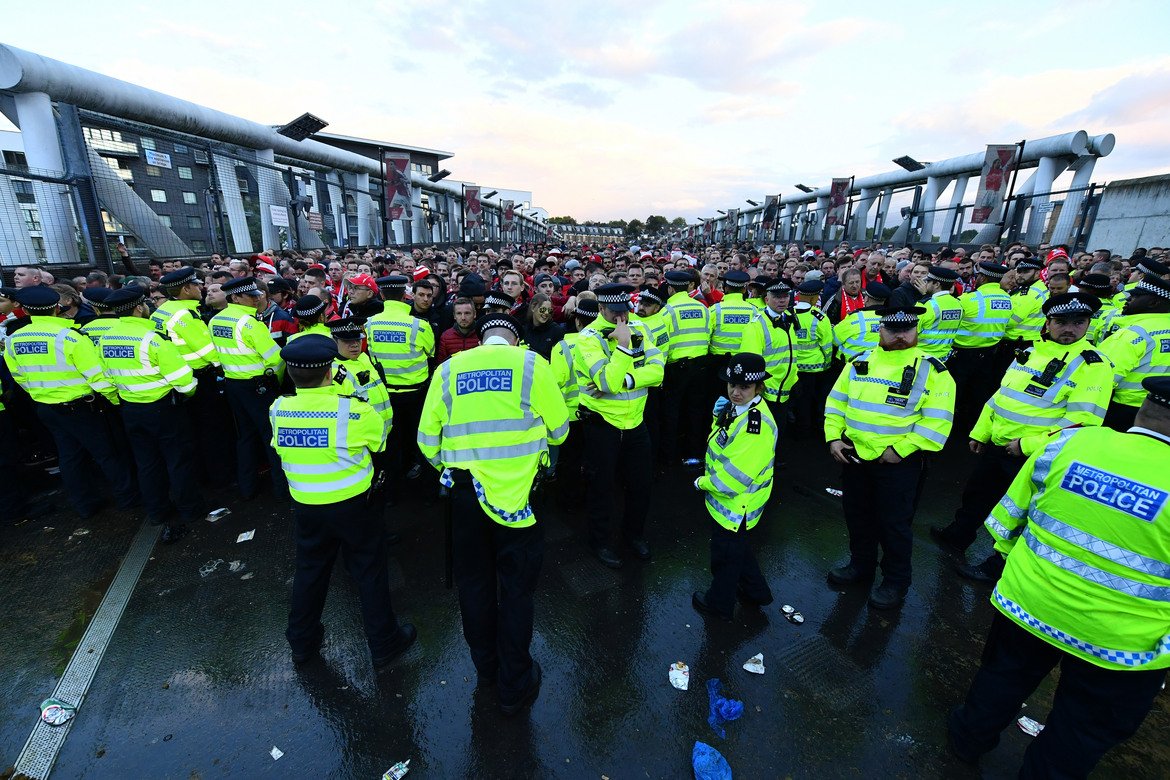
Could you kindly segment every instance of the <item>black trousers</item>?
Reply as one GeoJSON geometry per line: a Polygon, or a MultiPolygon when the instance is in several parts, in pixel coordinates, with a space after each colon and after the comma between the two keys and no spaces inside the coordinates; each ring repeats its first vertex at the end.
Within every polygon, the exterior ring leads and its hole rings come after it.
{"type": "Polygon", "coordinates": [[[961,505],[955,513],[954,520],[944,531],[953,542],[964,550],[974,542],[988,515],[1007,491],[1015,477],[1026,463],[1026,458],[1009,455],[1005,447],[985,444],[974,469],[967,482],[963,492],[961,505]]]}
{"type": "Polygon", "coordinates": [[[125,510],[138,505],[140,501],[131,464],[123,460],[115,443],[117,435],[124,436],[116,412],[101,399],[91,403],[75,402],[71,405],[36,403],[37,416],[53,436],[58,452],[58,463],[67,498],[75,509],[83,518],[91,516],[101,508],[103,492],[95,469],[100,470],[117,506],[125,510]]]}
{"type": "Polygon", "coordinates": [[[781,451],[783,439],[788,427],[788,411],[790,401],[778,401],[765,400],[769,408],[772,413],[777,425],[777,436],[776,449],[778,456],[781,451]]]}
{"type": "Polygon", "coordinates": [[[340,550],[359,597],[364,628],[371,654],[375,658],[388,655],[400,625],[391,604],[387,558],[385,529],[379,512],[370,512],[364,493],[352,498],[329,505],[311,505],[294,502],[296,554],[289,620],[286,636],[294,653],[308,653],[318,647],[324,630],[320,621],[325,603],[333,565],[340,550]]]}
{"type": "Polygon", "coordinates": [[[198,484],[193,438],[185,403],[170,396],[151,403],[135,403],[123,402],[121,406],[122,418],[128,437],[133,443],[132,450],[147,518],[157,524],[163,522],[170,511],[172,500],[181,522],[193,521],[206,511],[198,484]]]}
{"type": "Polygon", "coordinates": [[[672,466],[680,457],[685,458],[702,458],[705,452],[705,439],[709,426],[712,403],[708,396],[710,386],[707,375],[709,362],[705,356],[680,360],[667,364],[665,370],[662,425],[661,432],[662,443],[660,463],[672,466]]]}
{"type": "Polygon", "coordinates": [[[706,593],[706,603],[721,614],[732,615],[737,594],[742,593],[744,599],[763,606],[773,602],[773,595],[760,569],[753,550],[752,539],[754,532],[741,525],[738,531],[728,530],[712,519],[711,523],[710,564],[713,581],[706,593]]]}
{"type": "Polygon", "coordinates": [[[259,492],[259,471],[264,457],[268,462],[274,495],[280,498],[288,497],[288,489],[279,457],[271,445],[273,434],[268,410],[276,396],[271,391],[262,395],[257,392],[260,385],[259,379],[226,379],[225,392],[236,423],[236,450],[238,487],[242,498],[252,498],[259,492]]]}
{"type": "Polygon", "coordinates": [[[794,417],[794,433],[801,438],[810,433],[823,432],[825,402],[838,375],[827,369],[823,371],[814,371],[800,372],[798,380],[792,391],[791,404],[794,417]]]}
{"type": "Polygon", "coordinates": [[[505,527],[488,517],[480,505],[467,472],[454,472],[455,484],[451,491],[452,515],[453,578],[457,587],[464,634],[479,676],[497,678],[499,698],[503,704],[515,703],[531,683],[533,671],[530,649],[534,618],[534,596],[543,560],[543,531],[538,524],[522,528],[505,527]]]}
{"type": "Polygon", "coordinates": [[[663,391],[661,387],[648,388],[646,404],[644,409],[643,418],[650,442],[652,463],[662,463],[661,453],[662,449],[661,426],[663,391]]]}
{"type": "Polygon", "coordinates": [[[396,479],[401,477],[415,465],[425,463],[417,443],[417,435],[427,388],[425,383],[413,389],[390,393],[390,399],[393,412],[393,422],[387,445],[388,467],[388,479],[396,479]]]}
{"type": "Polygon", "coordinates": [[[990,751],[998,744],[1001,732],[1018,716],[1020,706],[1057,665],[1061,668],[1052,709],[1041,734],[1032,741],[1026,751],[1020,773],[1021,778],[1085,778],[1106,752],[1134,734],[1145,718],[1166,677],[1166,670],[1117,670],[1103,668],[1072,655],[1040,639],[996,611],[984,648],[981,663],[962,706],[953,711],[948,719],[948,731],[953,745],[959,753],[974,757],[990,751]]]}
{"type": "Polygon", "coordinates": [[[956,348],[947,361],[947,366],[956,384],[955,422],[951,440],[963,443],[977,421],[983,406],[999,387],[1004,372],[998,358],[998,345],[978,348],[956,348]]]}
{"type": "Polygon", "coordinates": [[[621,526],[623,537],[629,540],[643,539],[650,502],[650,486],[652,475],[651,446],[645,425],[641,424],[631,430],[620,430],[606,422],[602,416],[594,413],[588,413],[582,423],[585,442],[585,480],[589,487],[586,496],[586,507],[589,517],[590,544],[594,549],[612,546],[612,519],[620,474],[624,506],[621,526]]]}
{"type": "Polygon", "coordinates": [[[881,549],[881,568],[885,582],[901,587],[909,587],[911,579],[912,523],[925,474],[925,461],[921,452],[915,452],[896,464],[882,464],[875,460],[843,466],[843,506],[848,533],[851,562],[864,569],[875,569],[881,549]]]}
{"type": "Polygon", "coordinates": [[[1104,426],[1120,432],[1124,432],[1134,426],[1138,407],[1131,406],[1111,401],[1109,405],[1103,422],[1104,426]]]}
{"type": "Polygon", "coordinates": [[[195,393],[188,401],[187,407],[194,437],[196,462],[200,481],[208,485],[220,484],[231,481],[236,472],[236,453],[232,450],[224,451],[222,439],[223,422],[232,412],[223,391],[223,378],[217,374],[215,369],[208,367],[196,372],[197,388],[195,393]]]}

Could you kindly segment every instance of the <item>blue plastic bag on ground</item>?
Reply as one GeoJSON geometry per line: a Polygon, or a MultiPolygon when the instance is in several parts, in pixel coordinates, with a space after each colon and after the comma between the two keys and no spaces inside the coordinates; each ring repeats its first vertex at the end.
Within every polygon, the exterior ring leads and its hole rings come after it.
{"type": "Polygon", "coordinates": [[[696,780],[731,780],[732,774],[729,764],[723,756],[715,748],[697,740],[692,755],[694,773],[696,780]]]}
{"type": "Polygon", "coordinates": [[[743,714],[743,705],[741,701],[727,699],[720,695],[720,681],[717,677],[707,681],[707,687],[709,698],[709,714],[708,723],[716,734],[722,738],[726,738],[726,730],[722,727],[724,723],[737,719],[743,714]]]}

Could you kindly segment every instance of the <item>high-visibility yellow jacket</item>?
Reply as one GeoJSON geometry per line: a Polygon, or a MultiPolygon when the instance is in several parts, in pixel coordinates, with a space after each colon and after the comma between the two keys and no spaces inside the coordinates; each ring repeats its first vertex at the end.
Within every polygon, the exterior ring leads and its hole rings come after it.
{"type": "Polygon", "coordinates": [[[739,353],[744,332],[759,311],[745,300],[741,293],[726,293],[722,300],[714,304],[709,310],[708,324],[709,330],[709,353],[715,355],[725,355],[739,353]]]}
{"type": "Polygon", "coordinates": [[[72,321],[62,317],[33,315],[29,324],[6,338],[4,360],[15,381],[28,392],[33,401],[48,404],[67,403],[99,392],[116,405],[119,400],[115,388],[103,372],[96,348],[91,341],[72,329],[72,321]]]}
{"type": "Polygon", "coordinates": [[[630,320],[640,322],[646,327],[650,334],[653,342],[656,347],[665,354],[668,341],[664,310],[660,310],[656,314],[644,317],[634,314],[630,314],[630,320]]]}
{"type": "Polygon", "coordinates": [[[828,368],[832,359],[833,349],[833,330],[832,323],[822,311],[814,306],[803,309],[798,308],[795,313],[796,323],[794,350],[798,372],[818,372],[828,368]]]}
{"type": "Polygon", "coordinates": [[[793,315],[786,313],[774,319],[766,308],[757,315],[744,335],[742,351],[762,355],[768,371],[764,396],[769,401],[782,403],[787,401],[798,376],[795,357],[796,341],[796,321],[793,315]]]}
{"type": "Polygon", "coordinates": [[[1100,667],[1121,670],[1170,668],[1170,521],[1170,479],[1165,464],[1170,461],[1170,439],[1153,434],[1121,433],[1102,427],[1066,430],[1030,457],[985,523],[995,540],[996,549],[1007,556],[1005,569],[993,592],[991,603],[1016,624],[1049,644],[1100,667]]]}
{"type": "Polygon", "coordinates": [[[666,330],[667,340],[666,348],[662,350],[668,364],[680,359],[698,357],[708,355],[709,343],[709,311],[705,305],[693,299],[686,292],[678,292],[670,297],[662,311],[666,330]]]}
{"type": "Polygon", "coordinates": [[[640,322],[630,322],[632,337],[630,349],[623,349],[611,338],[614,325],[600,318],[582,332],[573,350],[574,366],[581,391],[579,399],[581,405],[603,416],[608,423],[622,430],[629,430],[641,425],[649,388],[662,385],[665,364],[663,354],[651,343],[649,333],[640,322]]]}
{"type": "Polygon", "coordinates": [[[184,359],[175,345],[160,335],[151,320],[123,315],[99,339],[97,350],[106,375],[114,385],[121,400],[128,403],[150,403],[164,398],[173,391],[185,395],[194,394],[197,385],[192,369],[184,359]]]}
{"type": "Polygon", "coordinates": [[[961,302],[948,291],[942,291],[935,294],[923,304],[926,311],[920,316],[918,324],[919,336],[918,347],[926,353],[945,361],[953,349],[955,339],[960,329],[963,310],[961,302]]]}
{"type": "Polygon", "coordinates": [[[1006,372],[1000,387],[985,405],[970,435],[972,440],[1003,446],[1018,438],[1023,454],[1029,455],[1049,440],[1049,433],[1074,425],[1097,426],[1102,424],[1112,390],[1112,368],[1110,362],[1083,339],[1067,347],[1043,338],[1033,343],[1027,351],[1025,362],[1014,361],[1006,372]]]}
{"type": "Polygon", "coordinates": [[[888,446],[903,458],[917,451],[939,451],[945,444],[953,423],[955,383],[943,362],[915,348],[891,351],[880,349],[864,354],[844,367],[827,399],[825,426],[826,441],[831,442],[847,436],[854,446],[859,458],[866,461],[876,460],[888,446]]]}
{"type": "Polygon", "coordinates": [[[852,360],[863,353],[876,349],[880,341],[880,317],[871,309],[862,309],[850,313],[833,327],[833,340],[838,356],[847,361],[852,360]]]}
{"type": "Polygon", "coordinates": [[[1114,321],[1119,327],[1099,345],[1099,349],[1114,365],[1114,402],[1130,406],[1141,406],[1146,394],[1141,385],[1145,377],[1170,375],[1170,315],[1164,312],[1121,316],[1114,321]]]}
{"type": "Polygon", "coordinates": [[[328,326],[322,323],[316,323],[294,334],[291,334],[286,341],[286,344],[302,336],[312,334],[319,335],[323,335],[330,338],[334,338],[328,326]]]}
{"type": "Polygon", "coordinates": [[[469,471],[476,485],[480,504],[488,515],[503,525],[528,526],[536,522],[527,501],[539,465],[546,460],[548,446],[562,443],[569,432],[568,410],[548,364],[538,353],[505,344],[485,343],[474,349],[458,353],[440,365],[427,391],[417,438],[422,454],[437,468],[455,468],[469,471]]]}
{"type": "Polygon", "coordinates": [[[1043,281],[1036,281],[1027,288],[1014,291],[1011,296],[1012,311],[1005,334],[1005,338],[1032,341],[1039,340],[1045,320],[1042,307],[1049,294],[1043,281]]]}
{"type": "Polygon", "coordinates": [[[267,326],[258,318],[254,309],[235,303],[229,303],[224,309],[213,317],[209,323],[211,339],[224,371],[225,378],[232,380],[256,378],[269,370],[279,373],[283,371],[283,361],[280,356],[280,348],[274,340],[267,326]]]}
{"type": "Polygon", "coordinates": [[[279,455],[292,498],[299,503],[315,505],[332,504],[357,496],[369,489],[373,476],[372,453],[381,451],[385,445],[383,419],[370,405],[359,399],[339,394],[336,384],[315,388],[298,388],[296,396],[280,396],[269,409],[273,435],[271,444],[279,455]]]}
{"type": "Polygon", "coordinates": [[[400,301],[386,301],[383,312],[370,318],[365,325],[369,353],[373,360],[382,365],[388,389],[393,393],[412,388],[426,381],[429,375],[428,359],[435,355],[435,336],[428,321],[413,317],[409,305],[400,301]]]}
{"type": "Polygon", "coordinates": [[[157,332],[176,346],[184,361],[195,371],[210,365],[219,365],[219,358],[212,343],[209,326],[199,317],[197,300],[167,300],[150,316],[157,332]]]}
{"type": "Polygon", "coordinates": [[[726,529],[734,531],[744,522],[749,530],[757,524],[771,493],[778,427],[769,407],[759,396],[755,402],[738,414],[735,406],[729,406],[714,420],[705,458],[705,472],[696,485],[705,493],[705,504],[713,519],[726,529]]]}
{"type": "Polygon", "coordinates": [[[1091,344],[1100,344],[1113,330],[1111,326],[1117,317],[1121,316],[1122,309],[1120,304],[1116,302],[1114,297],[1101,299],[1102,307],[1092,315],[1087,337],[1091,344]]]}
{"type": "Polygon", "coordinates": [[[568,332],[553,348],[549,362],[555,379],[562,392],[569,414],[570,419],[575,419],[580,402],[580,386],[574,364],[575,360],[575,348],[580,338],[580,332],[568,332]]]}
{"type": "Polygon", "coordinates": [[[393,424],[393,411],[389,393],[376,367],[365,353],[360,353],[357,358],[350,360],[336,359],[333,364],[334,381],[339,387],[339,394],[353,396],[369,403],[383,420],[386,435],[388,436],[393,424]]]}
{"type": "Polygon", "coordinates": [[[961,349],[970,348],[983,348],[997,345],[1004,337],[1012,314],[1013,300],[996,282],[986,282],[972,292],[963,294],[958,300],[961,310],[961,316],[958,329],[954,334],[954,347],[961,349]]]}
{"type": "Polygon", "coordinates": [[[80,326],[73,324],[74,329],[88,337],[92,343],[96,346],[100,335],[110,329],[118,319],[116,315],[102,315],[80,326]]]}

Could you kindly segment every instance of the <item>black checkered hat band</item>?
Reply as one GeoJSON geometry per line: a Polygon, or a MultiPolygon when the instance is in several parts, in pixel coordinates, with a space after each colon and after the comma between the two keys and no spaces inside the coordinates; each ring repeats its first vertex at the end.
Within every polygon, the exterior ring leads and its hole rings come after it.
{"type": "Polygon", "coordinates": [[[900,311],[881,317],[880,321],[884,324],[900,324],[917,323],[918,319],[917,315],[910,313],[900,311]]]}
{"type": "Polygon", "coordinates": [[[168,289],[181,287],[194,281],[197,275],[193,268],[190,272],[182,277],[182,278],[166,283],[159,282],[161,286],[168,289]]]}
{"type": "Polygon", "coordinates": [[[1091,315],[1093,311],[1092,307],[1079,300],[1073,300],[1050,308],[1046,316],[1051,317],[1072,316],[1079,315],[1091,315]]]}
{"type": "Polygon", "coordinates": [[[1152,283],[1144,279],[1136,285],[1134,289],[1150,293],[1170,300],[1170,290],[1152,283]]]}
{"type": "Polygon", "coordinates": [[[307,317],[312,316],[322,311],[327,307],[324,301],[318,301],[318,303],[310,308],[304,308],[298,307],[294,308],[294,315],[298,317],[307,317]]]}
{"type": "Polygon", "coordinates": [[[614,294],[600,294],[596,296],[599,303],[607,304],[628,303],[630,299],[629,293],[618,293],[614,294]]]}
{"type": "Polygon", "coordinates": [[[481,332],[496,328],[506,328],[520,338],[520,333],[513,322],[507,319],[499,318],[492,318],[484,321],[480,327],[481,332]]]}

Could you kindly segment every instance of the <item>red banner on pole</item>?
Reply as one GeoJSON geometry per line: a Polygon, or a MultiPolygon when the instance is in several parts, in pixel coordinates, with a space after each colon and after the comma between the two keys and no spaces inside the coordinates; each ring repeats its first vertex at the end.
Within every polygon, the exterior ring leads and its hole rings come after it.
{"type": "Polygon", "coordinates": [[[1018,144],[1009,145],[988,145],[974,208],[972,209],[970,222],[976,224],[997,223],[1001,220],[1004,198],[1009,178],[1014,167],[1018,144]]]}
{"type": "Polygon", "coordinates": [[[846,219],[847,205],[852,181],[852,177],[846,178],[836,178],[832,180],[825,226],[843,225],[846,219]]]}
{"type": "Polygon", "coordinates": [[[472,186],[464,185],[463,189],[464,197],[464,230],[478,229],[482,224],[482,204],[480,200],[481,187],[477,186],[472,186]]]}
{"type": "Polygon", "coordinates": [[[410,170],[410,155],[406,154],[386,152],[384,156],[384,161],[386,185],[386,218],[390,220],[413,219],[412,199],[412,188],[410,170]]]}

